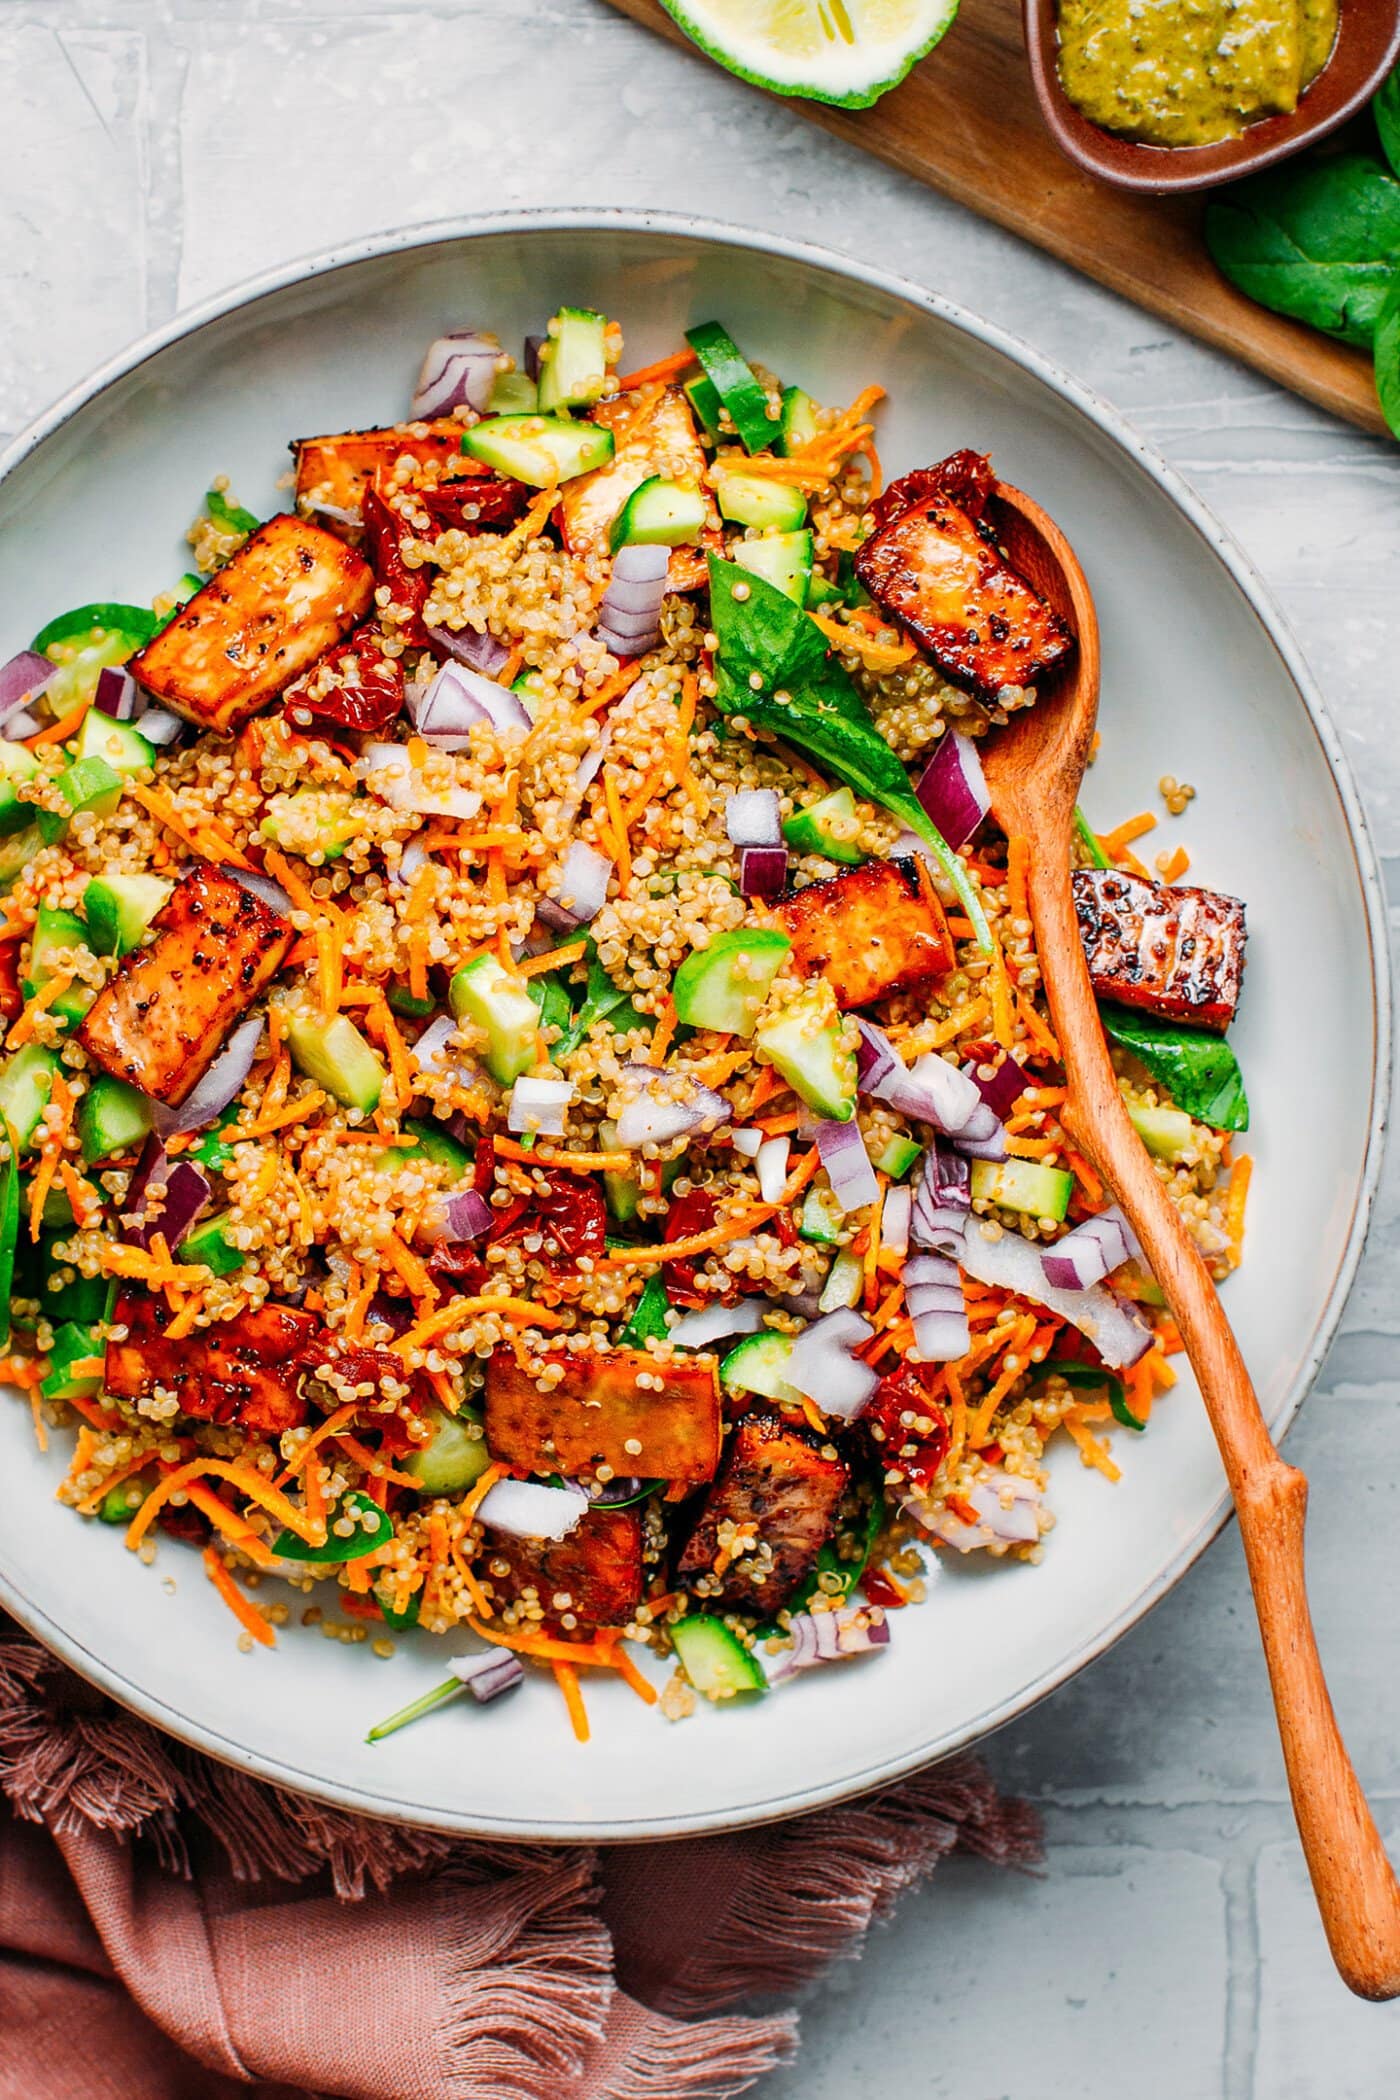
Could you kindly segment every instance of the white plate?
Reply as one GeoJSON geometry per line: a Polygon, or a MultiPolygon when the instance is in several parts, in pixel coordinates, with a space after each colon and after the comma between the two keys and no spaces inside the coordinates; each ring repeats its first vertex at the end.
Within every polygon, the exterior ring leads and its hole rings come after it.
{"type": "MultiPolygon", "coordinates": [[[[1255,1110],[1248,1258],[1226,1301],[1272,1425],[1291,1419],[1332,1335],[1357,1262],[1378,1168],[1389,1062],[1387,979],[1374,858],[1338,741],[1294,647],[1251,570],[1214,521],[1115,415],[1033,352],[954,306],[865,266],[765,237],[668,218],[586,212],[504,217],[415,231],[296,266],[218,299],[137,347],[62,402],[13,448],[0,492],[0,646],[19,648],[43,619],[84,598],[146,599],[185,568],[180,537],[213,473],[228,472],[241,503],[274,509],[289,437],[396,419],[404,413],[424,344],[444,326],[480,321],[514,344],[562,301],[598,304],[623,323],[631,366],[674,349],[684,325],[718,315],[750,354],[832,403],[881,382],[880,446],[888,473],[973,445],[1050,510],[1078,549],[1098,598],[1104,641],[1103,748],[1085,798],[1101,825],[1151,803],[1165,772],[1197,785],[1188,816],[1154,836],[1188,841],[1200,879],[1248,899],[1253,939],[1237,1042],[1255,1110]]],[[[779,1816],[847,1795],[975,1740],[1046,1694],[1133,1624],[1201,1552],[1226,1513],[1218,1462],[1198,1399],[1185,1378],[1140,1439],[1115,1438],[1124,1478],[1116,1489],[1060,1451],[1052,1490],[1059,1521],[1041,1566],[945,1567],[925,1608],[898,1614],[888,1655],[828,1670],[757,1705],[669,1726],[614,1681],[589,1686],[594,1742],[574,1747],[553,1684],[540,1680],[488,1711],[466,1703],[370,1748],[365,1727],[440,1679],[446,1646],[415,1635],[388,1664],[296,1625],[272,1653],[238,1654],[232,1624],[189,1550],[165,1543],[154,1572],[52,1499],[67,1452],[36,1457],[26,1409],[0,1406],[0,1600],[80,1672],[182,1739],[277,1782],[381,1816],[461,1831],[566,1839],[675,1835],[779,1816]]]]}

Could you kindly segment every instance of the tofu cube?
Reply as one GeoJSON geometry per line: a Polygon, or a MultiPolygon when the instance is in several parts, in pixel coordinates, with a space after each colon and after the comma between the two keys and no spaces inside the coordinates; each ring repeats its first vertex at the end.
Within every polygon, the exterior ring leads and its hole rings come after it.
{"type": "Polygon", "coordinates": [[[545,1391],[507,1348],[499,1348],[488,1361],[485,1394],[485,1429],[492,1455],[508,1464],[536,1472],[584,1475],[605,1463],[615,1473],[693,1485],[711,1479],[719,1457],[720,1407],[714,1358],[696,1355],[661,1366],[644,1350],[621,1349],[588,1356],[561,1353],[543,1360],[563,1369],[561,1382],[545,1391]],[[642,1376],[663,1380],[661,1391],[639,1382],[642,1376]]]}

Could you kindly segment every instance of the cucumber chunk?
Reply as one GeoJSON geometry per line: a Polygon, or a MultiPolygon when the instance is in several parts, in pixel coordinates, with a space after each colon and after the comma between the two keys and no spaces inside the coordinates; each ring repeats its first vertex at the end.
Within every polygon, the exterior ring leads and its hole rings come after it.
{"type": "Polygon", "coordinates": [[[0,739],[0,836],[5,836],[34,825],[35,819],[34,805],[20,799],[19,790],[21,784],[34,778],[42,770],[39,759],[23,745],[0,739]]]}
{"type": "Polygon", "coordinates": [[[766,533],[762,538],[738,542],[731,551],[737,564],[764,578],[800,607],[806,608],[812,579],[813,535],[809,529],[799,531],[766,533]]]}
{"type": "Polygon", "coordinates": [[[550,323],[548,335],[540,350],[538,404],[542,411],[591,405],[601,397],[607,377],[605,345],[606,317],[595,310],[563,307],[550,323]]]}
{"type": "Polygon", "coordinates": [[[724,1356],[720,1365],[720,1378],[726,1389],[733,1392],[751,1392],[787,1404],[801,1406],[803,1397],[784,1375],[790,1360],[793,1345],[791,1337],[774,1331],[764,1331],[746,1337],[724,1356]]]}
{"type": "Polygon", "coordinates": [[[1172,1160],[1182,1157],[1192,1148],[1194,1134],[1191,1118],[1182,1110],[1164,1106],[1128,1105],[1129,1118],[1148,1151],[1156,1157],[1172,1160]]]}
{"type": "Polygon", "coordinates": [[[856,865],[866,857],[851,839],[859,823],[852,789],[843,786],[785,819],[782,827],[784,838],[792,849],[800,853],[813,853],[846,865],[856,865]]]}
{"type": "Polygon", "coordinates": [[[536,1041],[541,1015],[524,982],[510,974],[493,954],[477,956],[454,975],[449,988],[449,1002],[454,1015],[484,1030],[487,1036],[485,1058],[489,1072],[502,1085],[508,1085],[532,1068],[536,1059],[536,1041]]]}
{"type": "Polygon", "coordinates": [[[686,331],[686,337],[748,452],[764,451],[778,432],[774,418],[770,416],[768,398],[752,370],[725,329],[717,322],[709,321],[686,331]]]}
{"type": "Polygon", "coordinates": [[[922,1148],[917,1142],[910,1138],[895,1134],[888,1141],[875,1162],[876,1170],[884,1173],[895,1181],[902,1180],[921,1156],[922,1148]]]}
{"type": "Polygon", "coordinates": [[[76,759],[58,778],[55,787],[67,807],[67,815],[47,810],[40,811],[37,819],[39,830],[46,843],[51,843],[63,835],[72,819],[83,812],[105,818],[113,814],[120,803],[124,779],[102,757],[76,759]]]}
{"type": "Polygon", "coordinates": [[[355,797],[342,791],[303,786],[288,793],[271,796],[259,825],[260,837],[309,860],[318,852],[325,862],[340,857],[361,828],[355,797]]]}
{"type": "Polygon", "coordinates": [[[492,1462],[490,1451],[479,1424],[470,1414],[454,1417],[437,1406],[425,1411],[423,1419],[433,1427],[432,1439],[399,1462],[399,1468],[418,1482],[420,1492],[426,1495],[461,1495],[474,1485],[492,1462]]]}
{"type": "Polygon", "coordinates": [[[30,865],[47,840],[36,822],[0,838],[0,890],[9,888],[30,865]]]}
{"type": "Polygon", "coordinates": [[[722,1701],[747,1692],[766,1692],[769,1686],[761,1664],[719,1617],[709,1614],[689,1614],[670,1628],[677,1658],[693,1688],[711,1701],[722,1701]]]}
{"type": "MultiPolygon", "coordinates": [[[[85,1277],[67,1262],[56,1259],[54,1249],[63,1234],[45,1233],[38,1250],[42,1274],[33,1295],[38,1298],[44,1315],[54,1327],[66,1323],[91,1324],[106,1318],[110,1299],[114,1296],[114,1285],[105,1277],[85,1277]]],[[[15,1295],[32,1295],[18,1289],[15,1295]]]]}
{"type": "Polygon", "coordinates": [[[806,1193],[799,1219],[798,1230],[801,1237],[815,1244],[833,1246],[840,1243],[843,1214],[831,1190],[810,1187],[806,1193]]]}
{"type": "Polygon", "coordinates": [[[83,894],[82,909],[86,927],[86,942],[94,953],[122,955],[134,949],[171,894],[174,885],[159,878],[142,874],[115,873],[90,880],[83,894]]]}
{"type": "MultiPolygon", "coordinates": [[[[37,913],[26,972],[22,982],[23,997],[30,999],[50,981],[61,967],[57,957],[74,949],[85,949],[87,929],[82,919],[67,910],[41,905],[37,913]]],[[[95,988],[76,980],[52,1001],[49,1010],[58,1018],[71,1024],[81,1019],[96,998],[95,988]]]]}
{"type": "Polygon", "coordinates": [[[545,487],[556,481],[566,481],[605,465],[614,455],[614,433],[600,425],[544,415],[515,414],[489,418],[463,434],[462,451],[501,473],[535,487],[545,487]]]}
{"type": "Polygon", "coordinates": [[[178,1245],[175,1256],[180,1262],[203,1265],[216,1275],[228,1275],[242,1267],[247,1259],[246,1253],[232,1244],[225,1233],[229,1214],[226,1210],[200,1221],[178,1245]]]}
{"type": "Polygon", "coordinates": [[[716,497],[721,515],[729,521],[761,530],[788,532],[803,528],[807,517],[807,499],[801,490],[752,474],[747,474],[740,468],[716,473],[715,483],[716,497]]]}
{"type": "Polygon", "coordinates": [[[84,1161],[90,1165],[127,1151],[142,1143],[154,1125],[151,1101],[137,1090],[111,1075],[95,1073],[78,1107],[76,1122],[84,1161]]]}
{"type": "Polygon", "coordinates": [[[97,1510],[98,1519],[107,1525],[127,1526],[156,1484],[154,1476],[135,1475],[117,1483],[107,1490],[97,1510]]]}
{"type": "Polygon", "coordinates": [[[845,1042],[845,1029],[830,986],[824,978],[816,978],[778,1012],[759,1024],[754,1037],[756,1048],[818,1115],[837,1121],[849,1121],[856,1111],[857,1065],[854,1053],[845,1042]]]}
{"type": "Polygon", "coordinates": [[[370,1114],[378,1105],[385,1076],[384,1062],[344,1013],[328,1018],[288,1004],[285,1008],[286,1038],[289,1053],[300,1071],[344,1105],[370,1114]]]}
{"type": "Polygon", "coordinates": [[[131,652],[151,639],[157,628],[155,616],[148,608],[117,602],[92,602],[57,616],[44,626],[34,638],[31,647],[40,654],[48,654],[55,645],[77,641],[85,644],[96,638],[116,637],[126,642],[131,652]]]}
{"type": "Polygon", "coordinates": [[[717,936],[705,949],[693,951],[677,972],[671,989],[678,1020],[688,1026],[708,1028],[744,1036],[752,1035],[767,991],[791,948],[789,938],[775,928],[743,928],[717,936]]]}
{"type": "Polygon", "coordinates": [[[411,1118],[404,1121],[403,1131],[414,1138],[413,1150],[436,1162],[447,1166],[461,1177],[469,1173],[473,1163],[473,1153],[437,1122],[411,1118]]]}
{"type": "Polygon", "coordinates": [[[818,435],[818,405],[808,393],[796,386],[789,386],[783,391],[780,415],[780,437],[774,449],[782,456],[790,457],[818,435]]]}
{"type": "Polygon", "coordinates": [[[695,416],[704,431],[714,439],[721,435],[721,404],[719,395],[711,380],[702,373],[685,384],[683,390],[695,416]]]}
{"type": "Polygon", "coordinates": [[[77,759],[101,759],[114,771],[120,774],[138,773],[154,765],[155,748],[132,723],[115,720],[92,707],[84,718],[76,748],[77,759]]]}
{"type": "Polygon", "coordinates": [[[818,1304],[819,1310],[823,1315],[836,1310],[854,1308],[860,1301],[863,1292],[864,1272],[862,1260],[848,1251],[842,1251],[834,1259],[820,1294],[818,1304]]]}
{"type": "Polygon", "coordinates": [[[35,1043],[25,1045],[11,1057],[0,1071],[0,1118],[10,1129],[19,1148],[24,1150],[32,1138],[50,1098],[54,1076],[60,1067],[57,1052],[35,1043]]]}
{"type": "Polygon", "coordinates": [[[1000,1207],[1034,1217],[1060,1221],[1065,1217],[1074,1184],[1072,1173],[1027,1159],[1010,1157],[1000,1162],[973,1160],[971,1168],[971,1194],[974,1199],[985,1198],[1000,1207]]]}
{"type": "Polygon", "coordinates": [[[489,405],[492,416],[536,412],[539,406],[537,383],[522,372],[498,374],[494,382],[489,405]]]}
{"type": "Polygon", "coordinates": [[[705,500],[696,485],[676,482],[655,475],[640,485],[627,499],[612,525],[609,545],[613,554],[626,545],[660,544],[672,547],[697,541],[706,523],[705,500]]]}
{"type": "Polygon", "coordinates": [[[50,1356],[50,1370],[39,1387],[44,1397],[50,1399],[86,1398],[100,1391],[104,1375],[105,1346],[94,1325],[73,1322],[64,1324],[56,1330],[50,1356]],[[79,1368],[95,1362],[96,1369],[79,1368]]]}

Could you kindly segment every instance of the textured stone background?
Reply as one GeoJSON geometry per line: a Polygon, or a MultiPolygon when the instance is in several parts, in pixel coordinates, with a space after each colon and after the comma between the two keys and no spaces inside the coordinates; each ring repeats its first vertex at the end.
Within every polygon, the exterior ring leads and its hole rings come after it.
{"type": "MultiPolygon", "coordinates": [[[[1026,335],[1123,409],[1221,514],[1259,566],[1301,638],[1343,730],[1392,879],[1400,874],[1400,740],[1395,731],[1400,452],[1349,431],[946,202],[820,136],[796,115],[585,0],[7,0],[0,8],[0,433],[8,435],[94,363],[189,302],[282,259],[381,228],[481,207],[589,202],[688,208],[870,254],[1026,335]]],[[[955,1865],[809,2007],[800,2066],[766,2088],[771,2100],[852,2100],[885,2084],[924,2100],[1380,2100],[1400,2088],[1400,2009],[1357,2006],[1331,1975],[1293,1834],[1237,1544],[1230,1534],[1134,1636],[990,1748],[999,1776],[1042,1801],[1051,1842],[1047,1878],[1029,1883],[955,1865]]],[[[1395,1159],[1344,1330],[1289,1447],[1311,1476],[1313,1597],[1334,1692],[1359,1769],[1393,1837],[1400,1825],[1394,1751],[1400,1728],[1394,1501],[1400,1478],[1394,1357],[1400,1260],[1400,1158],[1395,1159]]]]}

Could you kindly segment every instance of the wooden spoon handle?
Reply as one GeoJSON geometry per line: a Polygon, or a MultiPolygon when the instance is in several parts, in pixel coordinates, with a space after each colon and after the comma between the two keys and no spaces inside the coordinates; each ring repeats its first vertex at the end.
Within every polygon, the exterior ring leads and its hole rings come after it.
{"type": "Polygon", "coordinates": [[[1400,1889],[1340,1733],[1329,1697],[1307,1602],[1304,1565],[1305,1477],[1281,1459],[1265,1425],[1249,1375],[1208,1272],[1126,1114],[1099,1021],[1076,922],[1064,831],[1045,822],[1031,839],[1030,900],[1050,1010],[1061,1046],[1070,1090],[1065,1121],[1130,1220],[1169,1304],[1198,1380],[1234,1498],[1264,1647],[1296,1820],[1333,1959],[1347,1986],[1364,1998],[1385,1999],[1400,1995],[1400,1889]]]}

